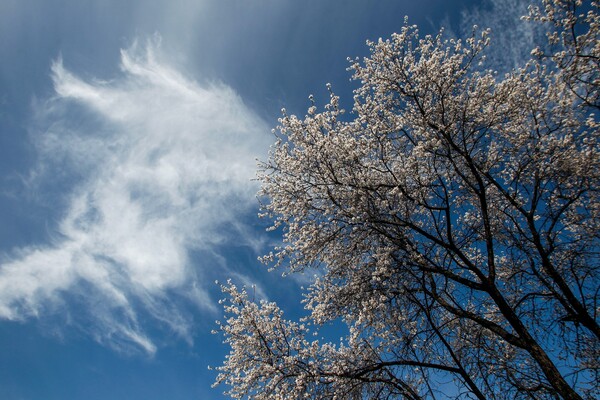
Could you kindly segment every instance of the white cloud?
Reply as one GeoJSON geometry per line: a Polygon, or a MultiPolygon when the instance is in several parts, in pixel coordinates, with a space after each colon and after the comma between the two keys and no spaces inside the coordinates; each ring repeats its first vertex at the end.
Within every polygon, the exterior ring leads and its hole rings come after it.
{"type": "MultiPolygon", "coordinates": [[[[494,69],[502,74],[510,71],[515,68],[522,67],[530,58],[531,51],[534,47],[545,44],[544,28],[538,23],[534,23],[523,20],[522,17],[528,14],[528,6],[532,3],[519,0],[486,0],[473,5],[471,9],[465,9],[461,14],[460,25],[456,36],[469,37],[472,33],[473,26],[477,25],[480,29],[490,29],[492,42],[486,54],[487,60],[485,67],[494,69]]],[[[538,0],[533,0],[533,4],[537,4],[538,0]]]]}
{"type": "MultiPolygon", "coordinates": [[[[33,179],[40,188],[63,184],[69,190],[65,198],[66,209],[57,226],[57,234],[50,245],[23,248],[3,257],[0,267],[0,318],[19,320],[59,311],[68,296],[79,298],[87,313],[93,335],[100,341],[119,348],[133,344],[151,354],[157,348],[138,321],[140,312],[150,315],[184,337],[190,338],[189,322],[169,297],[172,291],[210,311],[214,306],[197,278],[208,265],[192,265],[190,252],[206,250],[225,241],[228,226],[240,232],[248,228],[240,227],[240,217],[255,206],[255,158],[264,156],[269,138],[265,124],[249,110],[231,89],[220,83],[202,85],[184,76],[165,62],[155,39],[144,46],[136,44],[122,52],[121,76],[109,81],[82,79],[66,69],[60,59],[51,66],[56,95],[40,109],[37,125],[50,127],[35,136],[41,160],[33,179]]],[[[258,240],[254,237],[247,244],[254,247],[258,240]]]]}

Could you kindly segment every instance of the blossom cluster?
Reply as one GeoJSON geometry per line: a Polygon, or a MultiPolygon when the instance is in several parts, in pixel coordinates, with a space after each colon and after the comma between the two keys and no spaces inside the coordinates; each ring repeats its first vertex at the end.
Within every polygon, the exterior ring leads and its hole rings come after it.
{"type": "Polygon", "coordinates": [[[231,317],[220,327],[232,351],[221,368],[218,381],[228,383],[233,398],[443,398],[439,388],[445,386],[447,398],[578,398],[600,396],[599,260],[600,236],[600,134],[597,116],[600,48],[599,4],[593,1],[583,7],[581,0],[545,0],[543,8],[530,8],[529,20],[547,24],[551,54],[535,49],[529,62],[503,77],[485,67],[484,51],[490,44],[489,32],[476,30],[467,40],[447,39],[443,34],[421,37],[417,27],[406,24],[388,39],[369,43],[370,57],[350,61],[354,80],[359,83],[350,119],[343,115],[339,98],[330,89],[330,102],[319,112],[313,104],[304,118],[284,113],[277,130],[278,140],[260,172],[265,214],[284,230],[284,244],[264,259],[276,267],[296,272],[315,267],[325,271],[306,291],[307,322],[316,327],[334,321],[344,321],[348,333],[338,344],[308,341],[308,325],[286,321],[276,304],[249,302],[244,291],[228,284],[222,288],[230,299],[225,311],[231,317]]]}

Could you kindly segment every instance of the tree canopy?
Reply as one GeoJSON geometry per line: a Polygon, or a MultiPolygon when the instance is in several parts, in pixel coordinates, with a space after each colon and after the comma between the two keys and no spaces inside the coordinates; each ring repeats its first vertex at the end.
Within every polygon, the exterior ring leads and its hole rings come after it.
{"type": "Polygon", "coordinates": [[[600,396],[599,258],[600,242],[600,151],[599,147],[600,25],[598,1],[544,0],[541,7],[530,7],[529,20],[547,27],[548,42],[533,50],[530,62],[502,76],[486,68],[484,50],[491,45],[488,30],[476,31],[465,40],[447,38],[442,34],[420,37],[417,27],[406,24],[388,39],[369,43],[370,56],[350,62],[354,80],[359,83],[351,113],[344,115],[338,97],[330,90],[330,102],[320,111],[313,103],[303,118],[284,113],[276,132],[278,139],[260,172],[265,215],[284,231],[284,245],[265,257],[265,261],[293,273],[316,267],[319,277],[306,289],[306,318],[296,322],[285,319],[276,303],[250,300],[244,288],[224,284],[226,320],[219,327],[231,351],[218,373],[217,384],[226,384],[231,398],[405,399],[472,398],[482,399],[549,398],[579,399],[600,396]],[[347,329],[340,343],[321,342],[311,335],[330,321],[343,321],[347,329]]]}

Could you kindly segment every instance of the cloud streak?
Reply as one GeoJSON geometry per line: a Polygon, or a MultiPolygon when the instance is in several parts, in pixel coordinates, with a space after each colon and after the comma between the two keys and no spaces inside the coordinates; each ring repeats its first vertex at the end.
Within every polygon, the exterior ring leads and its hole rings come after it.
{"type": "MultiPolygon", "coordinates": [[[[523,16],[528,15],[528,6],[532,3],[519,0],[486,0],[470,9],[466,9],[462,12],[458,36],[467,37],[472,33],[473,26],[477,25],[480,29],[490,29],[492,44],[486,53],[487,59],[486,68],[492,68],[503,74],[508,72],[515,68],[523,67],[531,57],[531,49],[546,42],[544,30],[542,24],[529,22],[522,19],[523,16]]],[[[534,0],[532,4],[536,4],[538,0],[534,0]]]]}
{"type": "Polygon", "coordinates": [[[37,125],[49,127],[35,136],[41,162],[33,174],[34,187],[54,187],[55,192],[68,191],[61,198],[65,207],[50,244],[22,248],[2,257],[0,264],[0,318],[18,320],[54,313],[76,315],[67,304],[76,299],[86,317],[68,317],[71,324],[84,326],[101,342],[122,350],[134,346],[152,354],[157,348],[144,329],[139,315],[150,316],[181,336],[191,341],[190,320],[173,301],[173,292],[207,310],[214,307],[202,283],[202,271],[209,265],[198,265],[191,260],[194,252],[208,251],[227,240],[227,231],[240,226],[240,217],[254,208],[255,181],[255,158],[265,155],[268,139],[266,124],[246,107],[233,90],[220,83],[202,85],[184,76],[164,61],[157,39],[143,46],[136,44],[121,53],[121,75],[111,80],[83,79],[70,72],[59,58],[51,67],[56,96],[39,108],[37,125]]]}

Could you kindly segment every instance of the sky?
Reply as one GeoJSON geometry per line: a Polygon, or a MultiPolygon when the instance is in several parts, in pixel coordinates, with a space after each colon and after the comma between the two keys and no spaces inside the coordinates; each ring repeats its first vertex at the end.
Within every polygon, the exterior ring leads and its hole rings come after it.
{"type": "Polygon", "coordinates": [[[224,388],[210,388],[217,374],[207,366],[219,366],[228,350],[218,335],[211,334],[221,316],[219,283],[229,279],[253,289],[257,298],[276,300],[291,316],[300,314],[301,285],[310,281],[310,276],[282,278],[280,271],[271,272],[256,260],[280,242],[280,232],[266,232],[269,222],[258,218],[256,160],[266,160],[281,109],[303,116],[313,93],[318,105],[326,103],[328,82],[346,107],[351,109],[352,89],[347,57],[367,56],[365,40],[383,38],[400,29],[405,15],[425,33],[435,33],[442,24],[458,36],[467,25],[490,26],[498,49],[490,57],[497,69],[509,68],[523,58],[534,33],[517,22],[515,13],[524,6],[520,0],[329,0],[152,0],[1,0],[0,5],[0,293],[0,399],[221,399],[224,388]]]}

